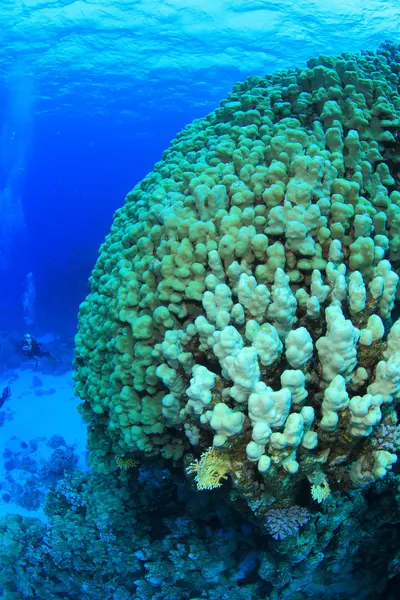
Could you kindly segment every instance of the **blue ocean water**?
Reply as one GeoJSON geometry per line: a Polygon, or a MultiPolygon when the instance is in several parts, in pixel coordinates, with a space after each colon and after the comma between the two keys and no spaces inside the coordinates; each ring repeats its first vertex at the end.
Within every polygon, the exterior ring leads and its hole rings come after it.
{"type": "Polygon", "coordinates": [[[113,211],[121,204],[126,194],[153,166],[176,133],[189,122],[208,113],[224,98],[235,82],[254,74],[269,73],[277,69],[300,66],[312,56],[375,48],[385,38],[396,39],[399,18],[396,3],[382,0],[370,2],[301,2],[184,1],[48,2],[3,0],[1,12],[4,33],[0,53],[0,90],[2,222],[4,247],[1,272],[0,325],[17,327],[21,320],[21,299],[26,274],[33,271],[37,292],[37,315],[41,326],[72,330],[77,306],[83,295],[86,281],[100,244],[109,227],[113,211]]]}
{"type": "MultiPolygon", "coordinates": [[[[73,394],[71,366],[79,305],[89,292],[88,279],[96,261],[98,250],[110,228],[114,211],[121,206],[127,193],[150,171],[178,132],[188,123],[213,111],[236,83],[248,77],[300,66],[313,56],[373,50],[385,39],[400,43],[400,10],[395,0],[297,0],[79,0],[3,0],[0,9],[1,38],[0,55],[0,393],[8,386],[12,392],[0,413],[0,516],[4,515],[0,530],[0,547],[9,549],[13,542],[5,524],[14,522],[16,513],[41,519],[37,524],[24,525],[24,548],[44,534],[40,524],[50,518],[44,514],[47,493],[58,485],[59,498],[68,498],[78,487],[88,495],[105,482],[87,480],[86,427],[76,409],[78,401],[73,394]],[[51,359],[41,358],[38,365],[20,352],[24,334],[32,333],[51,354],[51,359]]],[[[69,563],[70,579],[62,578],[54,565],[67,559],[68,542],[46,564],[51,582],[45,590],[38,577],[28,584],[29,572],[23,552],[14,554],[21,565],[13,583],[0,578],[0,598],[36,598],[197,600],[199,585],[194,596],[182,582],[189,565],[182,556],[205,562],[203,572],[192,575],[207,581],[202,598],[293,600],[324,597],[327,591],[316,583],[307,596],[307,574],[297,587],[279,595],[280,584],[258,596],[256,566],[262,564],[264,583],[277,577],[265,550],[269,542],[262,539],[254,524],[231,514],[231,509],[190,493],[176,475],[153,466],[142,469],[128,489],[144,501],[135,500],[136,528],[121,521],[125,502],[120,483],[116,483],[116,517],[108,516],[111,526],[102,525],[93,505],[86,506],[91,531],[81,548],[81,562],[94,563],[88,547],[100,541],[116,553],[103,575],[90,573],[85,581],[70,574],[83,568],[78,559],[69,563]],[[117,538],[135,537],[136,545],[128,548],[126,560],[133,570],[117,566],[117,538]],[[153,525],[141,524],[162,495],[171,503],[162,523],[152,514],[153,525]],[[176,539],[187,546],[175,563],[161,562],[176,539]],[[198,523],[198,502],[213,519],[198,523]],[[170,577],[167,587],[160,591],[162,577],[170,577]],[[125,578],[139,583],[124,588],[125,578]],[[140,575],[145,563],[148,575],[140,575]],[[91,577],[99,578],[91,588],[91,577]],[[206,544],[215,537],[215,546],[206,544]],[[205,555],[214,557],[206,564],[205,555]]],[[[327,597],[341,599],[355,597],[395,598],[398,588],[371,597],[368,588],[352,590],[350,567],[327,597]]],[[[106,501],[102,513],[113,512],[106,501]]],[[[71,511],[81,514],[78,501],[71,511]]],[[[44,545],[55,544],[48,536],[44,545]]],[[[319,560],[316,552],[310,560],[319,560]]]]}

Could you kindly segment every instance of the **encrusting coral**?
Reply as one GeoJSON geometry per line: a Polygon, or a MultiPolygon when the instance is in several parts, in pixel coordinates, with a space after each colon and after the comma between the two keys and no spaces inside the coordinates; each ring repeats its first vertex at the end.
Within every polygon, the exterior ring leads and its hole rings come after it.
{"type": "Polygon", "coordinates": [[[243,499],[261,520],[270,506],[284,508],[311,501],[323,502],[330,492],[347,492],[382,479],[396,462],[398,446],[374,442],[375,436],[397,426],[396,406],[400,397],[400,320],[394,319],[400,257],[400,48],[385,42],[378,51],[312,59],[305,68],[254,77],[236,86],[215,112],[193,122],[180,133],[151,172],[127,196],[125,206],[117,211],[90,280],[92,291],[80,308],[75,361],[76,394],[83,400],[82,410],[91,426],[90,443],[92,464],[102,472],[113,469],[112,456],[162,457],[188,464],[205,452],[226,454],[232,497],[243,499]]]}

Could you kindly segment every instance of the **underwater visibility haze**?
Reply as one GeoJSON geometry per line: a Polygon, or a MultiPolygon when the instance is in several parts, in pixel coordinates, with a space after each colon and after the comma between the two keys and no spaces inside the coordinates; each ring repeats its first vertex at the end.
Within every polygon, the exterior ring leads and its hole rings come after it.
{"type": "Polygon", "coordinates": [[[6,600],[202,600],[394,600],[400,597],[400,61],[400,9],[395,1],[268,2],[263,0],[80,1],[2,0],[0,68],[0,597],[6,600]]]}

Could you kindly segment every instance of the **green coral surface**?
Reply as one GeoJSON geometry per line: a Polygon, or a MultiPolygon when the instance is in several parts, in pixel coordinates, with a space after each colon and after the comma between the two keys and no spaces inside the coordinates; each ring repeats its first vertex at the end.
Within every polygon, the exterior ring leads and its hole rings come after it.
{"type": "Polygon", "coordinates": [[[311,59],[306,67],[248,79],[235,88],[214,112],[193,122],[180,132],[151,172],[129,194],[115,216],[90,279],[91,292],[80,308],[75,361],[75,391],[82,401],[81,411],[88,423],[92,466],[104,474],[117,468],[114,456],[143,460],[160,458],[171,459],[193,474],[194,457],[224,455],[230,483],[223,486],[232,500],[243,501],[260,520],[269,506],[319,505],[333,492],[346,493],[381,480],[397,461],[397,453],[374,441],[376,429],[392,431],[398,426],[396,408],[400,395],[400,323],[394,319],[400,257],[400,49],[386,42],[378,51],[311,59]]]}

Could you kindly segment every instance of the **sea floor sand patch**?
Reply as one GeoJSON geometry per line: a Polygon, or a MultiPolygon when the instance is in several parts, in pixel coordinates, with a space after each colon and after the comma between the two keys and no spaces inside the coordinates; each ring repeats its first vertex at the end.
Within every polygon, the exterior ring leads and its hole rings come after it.
{"type": "MultiPolygon", "coordinates": [[[[42,505],[36,510],[28,510],[9,500],[8,488],[11,476],[16,485],[23,486],[29,477],[29,468],[25,464],[35,462],[39,471],[48,465],[55,447],[48,442],[55,436],[60,436],[66,443],[60,445],[61,449],[72,448],[77,460],[77,468],[86,470],[86,427],[76,409],[78,401],[73,392],[72,370],[59,375],[45,374],[38,369],[25,368],[7,371],[0,379],[0,392],[8,385],[12,394],[6,401],[0,411],[5,414],[0,431],[0,486],[0,516],[9,513],[18,513],[22,515],[44,518],[42,505]],[[24,461],[25,469],[14,468],[10,469],[9,458],[24,461]],[[7,501],[2,500],[5,493],[7,501]]],[[[34,476],[38,479],[38,470],[34,476]]]]}

